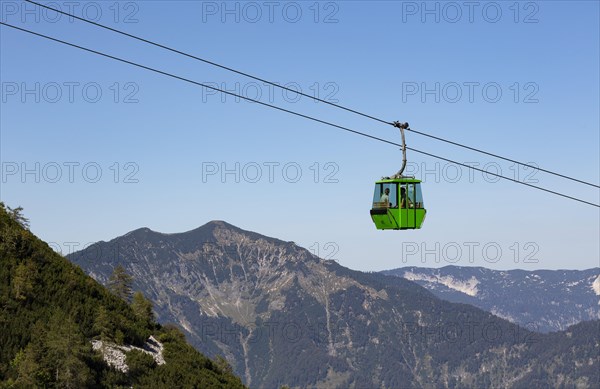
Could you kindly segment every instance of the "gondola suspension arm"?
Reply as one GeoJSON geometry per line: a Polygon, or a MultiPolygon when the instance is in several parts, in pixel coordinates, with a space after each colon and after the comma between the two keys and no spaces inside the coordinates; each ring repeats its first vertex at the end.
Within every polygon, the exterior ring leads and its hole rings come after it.
{"type": "Polygon", "coordinates": [[[400,169],[396,174],[391,177],[395,179],[404,177],[402,175],[402,174],[406,166],[407,161],[406,154],[406,149],[405,134],[404,130],[409,129],[409,124],[405,122],[406,123],[401,123],[398,121],[394,121],[396,122],[393,122],[394,127],[396,127],[400,129],[401,136],[402,140],[402,146],[401,148],[403,155],[402,165],[400,169]]]}

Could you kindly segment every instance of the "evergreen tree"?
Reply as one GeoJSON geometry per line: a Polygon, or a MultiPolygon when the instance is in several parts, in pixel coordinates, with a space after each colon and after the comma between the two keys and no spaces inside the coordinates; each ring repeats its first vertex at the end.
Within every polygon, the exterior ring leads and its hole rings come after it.
{"type": "Polygon", "coordinates": [[[111,319],[110,315],[108,311],[104,306],[99,306],[98,310],[94,321],[93,330],[99,334],[102,341],[106,341],[113,340],[115,331],[114,324],[111,319]]]}
{"type": "Polygon", "coordinates": [[[109,289],[113,294],[126,301],[129,302],[132,294],[132,289],[131,287],[133,278],[127,273],[125,269],[122,265],[117,265],[114,270],[112,274],[109,279],[108,286],[109,289]]]}
{"type": "Polygon", "coordinates": [[[145,323],[148,324],[154,323],[153,305],[151,301],[145,298],[142,292],[138,291],[133,296],[133,300],[131,305],[134,312],[137,317],[145,323]]]}
{"type": "Polygon", "coordinates": [[[140,377],[150,374],[151,372],[157,365],[153,357],[150,355],[138,350],[132,350],[126,354],[126,362],[129,368],[129,373],[130,377],[136,380],[140,377]]]}
{"type": "Polygon", "coordinates": [[[19,351],[12,364],[16,367],[18,376],[16,381],[17,387],[32,387],[43,386],[50,381],[50,377],[41,368],[40,363],[43,353],[40,346],[34,342],[30,342],[24,350],[19,351]]]}
{"type": "Polygon", "coordinates": [[[80,331],[76,323],[61,311],[58,311],[50,318],[48,331],[46,335],[46,342],[47,353],[45,357],[47,363],[52,369],[54,375],[53,380],[59,387],[68,388],[78,388],[87,386],[92,376],[91,372],[85,362],[85,357],[91,357],[91,348],[80,331]]]}
{"type": "Polygon", "coordinates": [[[19,206],[18,208],[13,209],[4,205],[4,203],[0,203],[1,207],[7,209],[7,212],[10,218],[17,222],[20,226],[26,229],[29,229],[29,220],[22,215],[23,208],[19,206]]]}
{"type": "Polygon", "coordinates": [[[30,295],[33,290],[34,281],[35,273],[35,268],[32,262],[28,262],[26,263],[22,263],[17,266],[13,280],[13,289],[14,297],[18,300],[25,300],[30,295]]]}

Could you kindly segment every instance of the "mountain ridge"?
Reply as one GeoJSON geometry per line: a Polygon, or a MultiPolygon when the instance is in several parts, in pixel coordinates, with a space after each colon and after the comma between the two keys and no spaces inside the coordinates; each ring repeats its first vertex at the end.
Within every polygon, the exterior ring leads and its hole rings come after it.
{"type": "Polygon", "coordinates": [[[265,238],[285,242],[285,241],[273,237],[269,237],[252,231],[243,229],[228,222],[223,220],[210,220],[210,221],[189,230],[181,232],[173,232],[167,233],[153,230],[148,227],[140,227],[125,233],[118,237],[112,239],[107,242],[130,235],[134,235],[144,233],[149,233],[166,236],[177,236],[192,235],[201,232],[211,232],[220,227],[225,228],[250,235],[256,235],[265,238]]]}
{"type": "Polygon", "coordinates": [[[440,268],[422,268],[412,266],[383,271],[383,274],[392,275],[411,280],[428,289],[438,297],[448,301],[466,303],[473,305],[536,331],[547,332],[564,330],[569,326],[582,321],[600,319],[600,280],[600,268],[593,268],[582,270],[498,270],[476,267],[447,266],[440,268]]]}
{"type": "MultiPolygon", "coordinates": [[[[291,387],[394,387],[438,385],[453,387],[488,386],[494,382],[513,382],[513,386],[522,387],[533,380],[532,371],[549,371],[555,367],[537,359],[536,342],[552,343],[554,339],[524,329],[471,305],[448,303],[412,281],[376,273],[365,273],[346,268],[333,261],[324,260],[295,244],[223,224],[207,223],[211,229],[166,236],[143,234],[121,236],[110,241],[122,249],[116,257],[85,258],[84,252],[71,254],[69,258],[104,283],[113,266],[122,265],[137,280],[137,284],[154,302],[160,321],[178,323],[185,331],[191,343],[210,356],[223,355],[248,386],[260,388],[278,387],[285,384],[291,387]],[[498,353],[507,356],[498,361],[498,353]]],[[[574,371],[559,358],[558,364],[567,371],[565,382],[595,380],[594,373],[574,371]]],[[[99,253],[109,254],[110,246],[101,243],[99,253]]],[[[545,384],[555,384],[552,377],[545,377],[545,384]]],[[[562,341],[574,343],[576,339],[569,338],[562,341]]],[[[591,352],[586,348],[582,358],[591,352]]]]}

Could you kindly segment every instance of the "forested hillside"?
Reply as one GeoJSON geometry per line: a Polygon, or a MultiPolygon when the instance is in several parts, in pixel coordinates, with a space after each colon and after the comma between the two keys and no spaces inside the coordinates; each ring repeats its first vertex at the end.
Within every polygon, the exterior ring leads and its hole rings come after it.
{"type": "Polygon", "coordinates": [[[78,267],[54,252],[48,245],[37,238],[28,229],[28,221],[22,216],[20,208],[10,209],[0,202],[0,348],[0,387],[29,388],[33,387],[64,388],[99,387],[130,387],[134,385],[151,388],[180,387],[224,388],[243,388],[241,380],[230,373],[230,368],[224,361],[214,362],[201,354],[187,344],[182,333],[173,326],[161,326],[154,321],[150,303],[138,292],[130,304],[128,296],[117,296],[88,276],[78,267]],[[119,346],[143,346],[151,334],[163,347],[164,364],[159,364],[148,354],[136,351],[127,352],[128,372],[123,372],[109,366],[104,360],[101,352],[93,350],[91,341],[96,340],[119,346]]]}

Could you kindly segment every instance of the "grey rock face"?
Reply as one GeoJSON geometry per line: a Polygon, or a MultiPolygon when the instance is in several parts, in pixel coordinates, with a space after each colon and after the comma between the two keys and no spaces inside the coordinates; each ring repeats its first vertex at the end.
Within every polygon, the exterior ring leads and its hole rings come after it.
{"type": "Polygon", "coordinates": [[[598,360],[589,361],[600,341],[577,343],[583,333],[593,332],[594,325],[581,327],[568,336],[552,337],[534,333],[472,306],[443,301],[412,281],[376,273],[365,273],[349,270],[332,261],[323,260],[293,243],[270,238],[217,221],[185,233],[163,234],[146,229],[139,229],[108,242],[100,242],[86,250],[72,254],[69,258],[98,280],[105,283],[115,267],[120,264],[134,277],[134,286],[154,302],[159,322],[165,324],[171,322],[181,327],[196,348],[209,356],[223,355],[247,385],[254,388],[305,387],[339,388],[410,387],[485,387],[503,385],[507,387],[526,387],[536,378],[545,386],[555,386],[555,379],[550,372],[559,364],[564,372],[560,383],[586,385],[597,378],[598,360]],[[560,341],[567,347],[583,347],[574,357],[562,358],[563,350],[555,345],[560,341]],[[577,370],[566,363],[586,366],[577,370]]]}

